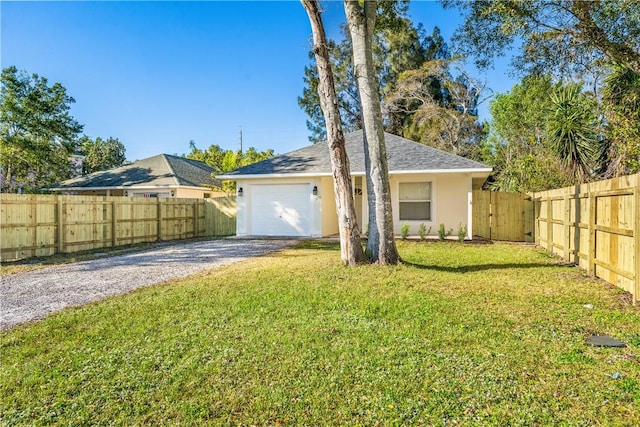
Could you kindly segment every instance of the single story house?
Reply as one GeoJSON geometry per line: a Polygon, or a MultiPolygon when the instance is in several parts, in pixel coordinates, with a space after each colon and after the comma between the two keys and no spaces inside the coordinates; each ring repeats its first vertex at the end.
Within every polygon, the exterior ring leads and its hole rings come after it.
{"type": "MultiPolygon", "coordinates": [[[[319,143],[220,175],[218,179],[235,180],[237,191],[237,236],[329,236],[339,234],[329,149],[327,143],[319,143]]],[[[486,165],[390,134],[385,133],[393,212],[394,232],[400,234],[403,223],[409,224],[411,235],[417,235],[418,227],[424,222],[429,235],[437,235],[440,223],[455,233],[460,225],[466,225],[469,239],[472,235],[472,189],[480,189],[492,170],[486,165]]],[[[367,230],[368,212],[364,157],[363,130],[345,135],[354,192],[358,224],[362,230],[367,230]]]]}
{"type": "Polygon", "coordinates": [[[69,194],[138,197],[205,198],[226,195],[220,190],[214,188],[220,188],[221,182],[212,178],[216,171],[213,167],[203,162],[186,158],[164,154],[160,154],[122,166],[66,180],[48,190],[69,194]]]}

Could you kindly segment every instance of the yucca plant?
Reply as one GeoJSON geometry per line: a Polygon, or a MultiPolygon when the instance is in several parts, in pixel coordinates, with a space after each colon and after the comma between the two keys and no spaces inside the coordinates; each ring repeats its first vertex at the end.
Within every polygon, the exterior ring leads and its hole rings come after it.
{"type": "Polygon", "coordinates": [[[594,102],[582,90],[581,85],[573,83],[556,87],[550,96],[552,104],[546,128],[548,138],[554,151],[558,156],[561,162],[569,171],[575,180],[581,183],[589,181],[598,165],[600,160],[601,146],[598,136],[594,102]]]}

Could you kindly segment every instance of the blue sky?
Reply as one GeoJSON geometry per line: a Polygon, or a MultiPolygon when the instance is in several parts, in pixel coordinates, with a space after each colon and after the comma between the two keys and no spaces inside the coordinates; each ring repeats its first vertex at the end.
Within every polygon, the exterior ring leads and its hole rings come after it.
{"type": "MultiPolygon", "coordinates": [[[[48,77],[50,83],[60,82],[76,100],[71,109],[72,115],[84,126],[84,133],[92,137],[117,137],[125,144],[129,161],[144,158],[160,153],[179,154],[188,152],[190,139],[203,148],[215,143],[226,149],[239,149],[239,134],[242,129],[245,148],[253,146],[260,150],[271,148],[281,154],[308,145],[306,116],[296,103],[303,87],[303,71],[308,62],[311,30],[306,14],[298,1],[120,2],[13,2],[1,1],[0,5],[1,21],[1,67],[15,65],[18,69],[48,77]]],[[[410,15],[416,23],[420,21],[428,32],[437,24],[447,40],[461,19],[455,11],[444,11],[438,2],[414,1],[410,7],[410,15]]],[[[340,38],[339,27],[345,19],[341,1],[324,2],[324,19],[329,37],[340,38]]],[[[498,65],[492,73],[480,75],[496,93],[508,90],[515,82],[506,75],[504,66],[498,65]]],[[[482,118],[488,118],[485,105],[480,112],[482,118]]]]}

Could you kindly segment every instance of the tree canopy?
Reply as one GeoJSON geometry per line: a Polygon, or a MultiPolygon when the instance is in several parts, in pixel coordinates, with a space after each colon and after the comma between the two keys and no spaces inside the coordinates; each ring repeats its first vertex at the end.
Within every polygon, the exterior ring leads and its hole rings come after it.
{"type": "Polygon", "coordinates": [[[19,72],[16,67],[12,66],[2,70],[0,100],[0,190],[4,192],[33,191],[70,177],[71,173],[70,157],[78,148],[78,137],[83,127],[69,114],[70,106],[75,101],[60,83],[49,84],[47,79],[36,74],[29,75],[24,72],[19,72]]]}
{"type": "MultiPolygon", "coordinates": [[[[453,37],[457,52],[475,59],[479,67],[488,68],[497,56],[515,52],[512,62],[513,69],[525,78],[505,98],[496,98],[492,107],[491,129],[485,153],[496,166],[494,185],[500,188],[537,188],[544,180],[538,181],[537,174],[560,177],[559,181],[570,184],[631,173],[640,172],[640,116],[638,112],[640,89],[640,2],[621,0],[588,1],[576,0],[484,0],[469,2],[462,0],[443,0],[444,6],[462,11],[464,22],[453,37]],[[532,171],[527,179],[518,173],[521,161],[526,161],[532,171]],[[541,91],[534,88],[546,80],[551,87],[541,91]],[[523,104],[524,109],[518,110],[511,107],[514,102],[523,104]],[[563,165],[565,174],[558,172],[557,162],[563,165]],[[530,148],[522,151],[523,143],[531,143],[530,148]],[[542,112],[549,113],[548,120],[539,116],[542,112]],[[535,123],[538,132],[532,132],[530,126],[535,123]],[[557,173],[551,173],[548,169],[553,166],[557,173]],[[538,105],[531,109],[526,108],[534,103],[538,105]],[[509,146],[507,154],[501,147],[509,146]]],[[[558,181],[551,179],[546,181],[548,188],[558,181]]]]}
{"type": "Polygon", "coordinates": [[[109,137],[105,140],[99,137],[92,139],[87,136],[83,136],[80,140],[80,148],[84,157],[82,168],[82,173],[87,174],[99,171],[105,170],[123,165],[126,161],[125,153],[126,149],[123,143],[116,138],[109,137]]]}
{"type": "Polygon", "coordinates": [[[464,22],[455,35],[454,41],[463,55],[475,58],[477,66],[484,68],[490,66],[495,57],[503,55],[510,49],[515,48],[519,53],[512,61],[515,68],[524,74],[539,73],[555,73],[561,76],[584,76],[604,62],[613,62],[640,73],[640,2],[624,0],[587,1],[581,0],[480,0],[471,2],[464,0],[441,0],[445,7],[458,9],[464,15],[464,22]]]}
{"type": "MultiPolygon", "coordinates": [[[[426,60],[448,58],[448,48],[437,27],[427,36],[421,25],[415,26],[406,15],[406,9],[401,2],[378,2],[378,12],[372,42],[376,76],[379,83],[381,100],[384,104],[384,96],[392,91],[395,83],[403,71],[419,68],[426,60]]],[[[344,26],[342,39],[339,43],[328,41],[341,117],[345,132],[361,129],[363,124],[353,66],[352,47],[351,39],[344,26]]],[[[317,92],[318,73],[314,63],[305,68],[304,77],[305,86],[302,96],[298,98],[298,103],[308,116],[307,125],[311,133],[310,140],[315,143],[326,139],[325,125],[317,92]]],[[[391,112],[385,109],[385,127],[392,132],[403,124],[403,114],[398,111],[391,112]]]]}
{"type": "MultiPolygon", "coordinates": [[[[452,59],[448,47],[437,26],[428,35],[420,23],[417,27],[406,15],[406,8],[392,9],[379,7],[391,2],[379,2],[372,40],[374,67],[379,87],[384,130],[452,153],[478,158],[478,144],[482,141],[484,132],[477,116],[477,106],[482,100],[485,85],[464,71],[458,58],[452,59]]],[[[353,67],[352,40],[344,27],[343,38],[339,43],[329,42],[341,117],[346,132],[364,128],[353,67]]],[[[325,125],[317,97],[318,76],[315,67],[311,65],[305,68],[303,95],[297,100],[309,117],[307,123],[313,143],[325,139],[325,125]]]]}
{"type": "MultiPolygon", "coordinates": [[[[216,169],[216,175],[220,174],[267,159],[274,157],[274,149],[269,149],[260,152],[253,147],[249,147],[246,151],[222,149],[219,145],[212,144],[206,149],[201,149],[197,147],[195,141],[191,140],[189,144],[190,146],[190,152],[182,155],[184,157],[205,162],[216,169]]],[[[222,189],[229,192],[235,190],[235,183],[228,181],[224,181],[222,189]]]]}
{"type": "Polygon", "coordinates": [[[424,62],[418,69],[405,71],[400,74],[394,88],[386,97],[386,108],[397,117],[403,117],[403,122],[397,125],[393,132],[405,137],[448,152],[467,157],[478,159],[478,148],[484,136],[484,130],[478,121],[477,106],[482,101],[480,97],[485,90],[485,84],[473,78],[460,67],[457,68],[457,77],[452,74],[452,65],[455,61],[438,59],[424,62]]]}

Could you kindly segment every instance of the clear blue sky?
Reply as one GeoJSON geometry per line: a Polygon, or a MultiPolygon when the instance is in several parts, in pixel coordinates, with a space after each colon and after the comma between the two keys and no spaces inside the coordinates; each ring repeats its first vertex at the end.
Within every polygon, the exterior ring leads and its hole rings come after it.
{"type": "MultiPolygon", "coordinates": [[[[238,149],[239,131],[243,131],[244,147],[254,146],[259,150],[273,148],[276,153],[284,153],[308,145],[306,116],[296,103],[303,88],[303,71],[308,62],[311,30],[307,17],[299,1],[165,2],[14,2],[1,1],[0,5],[1,21],[1,66],[10,66],[46,77],[50,83],[60,82],[75,99],[71,113],[84,127],[84,133],[92,137],[117,137],[125,144],[127,159],[136,160],[160,153],[179,154],[188,152],[190,139],[202,148],[217,144],[226,149],[238,149]]],[[[414,1],[410,7],[410,15],[416,23],[421,22],[429,33],[435,24],[440,27],[445,39],[449,39],[460,18],[455,11],[444,11],[438,2],[414,1]]],[[[339,26],[345,20],[342,1],[325,2],[324,20],[330,37],[340,39],[339,26]]],[[[501,66],[483,76],[495,92],[507,91],[513,84],[501,66]]],[[[482,118],[487,118],[486,105],[480,111],[482,118]]]]}

